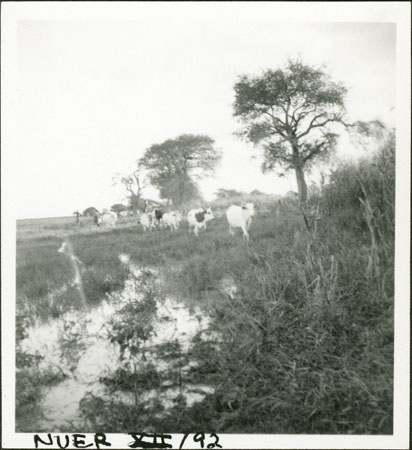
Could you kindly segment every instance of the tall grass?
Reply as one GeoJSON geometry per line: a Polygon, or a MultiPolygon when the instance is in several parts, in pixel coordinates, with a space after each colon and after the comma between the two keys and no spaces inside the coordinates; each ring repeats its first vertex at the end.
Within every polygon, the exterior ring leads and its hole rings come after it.
{"type": "Polygon", "coordinates": [[[208,311],[214,318],[213,327],[223,338],[218,351],[211,351],[197,372],[211,367],[219,374],[216,393],[211,401],[218,416],[212,421],[213,429],[223,432],[334,433],[392,433],[393,369],[394,231],[395,147],[391,137],[372,159],[355,164],[346,164],[333,173],[329,184],[318,190],[307,205],[309,229],[304,226],[300,211],[285,203],[261,219],[254,229],[255,238],[251,246],[240,243],[223,253],[211,254],[209,260],[199,256],[185,265],[180,276],[185,289],[191,294],[198,288],[208,300],[208,311]],[[218,290],[216,281],[224,274],[230,274],[239,288],[238,294],[233,298],[218,290]]]}
{"type": "MultiPolygon", "coordinates": [[[[292,201],[266,205],[258,214],[251,226],[249,242],[229,235],[224,218],[209,222],[208,229],[197,238],[189,234],[185,225],[175,233],[163,230],[144,233],[134,225],[105,232],[71,235],[74,252],[85,265],[86,296],[92,305],[108,292],[121,289],[126,275],[118,262],[118,253],[128,253],[135,264],[161,267],[167,292],[203,307],[211,317],[211,330],[221,339],[205,341],[198,336],[188,356],[198,363],[187,376],[191,381],[214,385],[215,393],[189,408],[182,398],[161,420],[147,410],[144,404],[124,405],[105,398],[89,399],[83,403],[83,413],[104,429],[116,432],[140,428],[159,430],[207,429],[227,433],[327,433],[392,434],[393,373],[394,231],[395,185],[395,143],[392,136],[373,157],[354,164],[345,163],[332,174],[328,183],[311,189],[312,196],[303,211],[292,201]],[[237,287],[230,296],[221,286],[226,278],[237,287]]],[[[61,241],[28,240],[18,250],[18,291],[26,301],[38,302],[47,296],[47,283],[55,287],[72,276],[69,265],[56,251],[61,241]]],[[[129,375],[123,369],[115,375],[122,384],[130,382],[129,375]]]]}
{"type": "Polygon", "coordinates": [[[372,160],[344,166],[332,175],[330,183],[311,199],[308,209],[317,209],[308,232],[299,221],[299,216],[285,215],[274,226],[274,233],[283,242],[281,246],[267,238],[261,240],[243,255],[245,265],[239,272],[232,263],[232,273],[240,289],[239,296],[232,298],[216,294],[210,312],[215,315],[214,328],[225,336],[213,359],[222,373],[220,388],[217,393],[222,414],[213,426],[220,431],[231,432],[236,431],[290,433],[392,433],[392,428],[394,217],[394,195],[395,151],[394,142],[391,138],[372,160]]]}

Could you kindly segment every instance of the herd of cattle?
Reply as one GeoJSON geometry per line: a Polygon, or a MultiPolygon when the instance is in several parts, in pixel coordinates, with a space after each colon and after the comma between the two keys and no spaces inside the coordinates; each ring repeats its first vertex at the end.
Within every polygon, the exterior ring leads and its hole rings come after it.
{"type": "MultiPolygon", "coordinates": [[[[152,211],[138,214],[138,223],[142,226],[144,231],[165,228],[172,230],[177,230],[183,219],[182,213],[175,211],[165,212],[160,209],[155,209],[152,211]]],[[[230,206],[226,211],[226,215],[229,226],[229,231],[233,236],[235,228],[241,228],[245,239],[249,240],[249,235],[248,233],[255,210],[253,203],[248,203],[242,206],[234,205],[230,206]]],[[[187,220],[189,227],[189,233],[192,229],[197,237],[200,229],[206,230],[207,226],[207,222],[215,218],[210,208],[192,209],[187,215],[187,220]]],[[[118,220],[118,215],[110,211],[103,211],[103,213],[95,216],[95,224],[98,226],[105,226],[112,227],[116,225],[118,220]]]]}

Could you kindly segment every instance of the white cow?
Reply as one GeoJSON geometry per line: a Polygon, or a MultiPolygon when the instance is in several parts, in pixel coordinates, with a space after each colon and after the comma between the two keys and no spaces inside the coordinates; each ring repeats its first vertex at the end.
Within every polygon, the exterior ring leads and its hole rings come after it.
{"type": "Polygon", "coordinates": [[[230,234],[234,235],[234,228],[241,228],[245,239],[249,240],[249,236],[248,232],[252,219],[254,215],[254,207],[253,203],[247,203],[246,205],[242,206],[233,205],[229,207],[226,213],[227,218],[229,225],[229,230],[230,234]]]}
{"type": "Polygon", "coordinates": [[[116,225],[118,218],[116,214],[110,211],[104,210],[100,216],[98,216],[97,223],[98,226],[102,225],[112,227],[116,225]]]}
{"type": "Polygon", "coordinates": [[[151,214],[147,213],[142,213],[138,222],[139,223],[141,224],[144,230],[145,231],[147,231],[149,229],[153,229],[154,225],[153,220],[151,214]]]}
{"type": "Polygon", "coordinates": [[[129,217],[130,213],[129,211],[125,210],[126,211],[121,211],[119,214],[119,215],[121,218],[125,218],[129,217]]]}
{"type": "Polygon", "coordinates": [[[182,219],[182,216],[180,212],[176,211],[171,211],[173,212],[168,212],[163,214],[162,218],[162,222],[165,226],[170,228],[170,230],[177,230],[182,219]]]}
{"type": "Polygon", "coordinates": [[[206,230],[207,226],[206,223],[215,218],[210,208],[205,209],[200,208],[194,209],[189,212],[187,218],[189,225],[189,233],[192,227],[194,228],[194,233],[197,237],[199,229],[203,228],[206,230]]]}

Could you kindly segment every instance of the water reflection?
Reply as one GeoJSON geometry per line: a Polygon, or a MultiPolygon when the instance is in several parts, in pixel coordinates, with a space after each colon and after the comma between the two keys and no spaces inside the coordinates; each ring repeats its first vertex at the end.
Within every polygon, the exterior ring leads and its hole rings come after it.
{"type": "MultiPolygon", "coordinates": [[[[145,291],[145,280],[149,279],[156,282],[156,271],[139,268],[131,264],[128,255],[119,255],[120,262],[129,267],[129,275],[122,292],[111,294],[96,307],[89,310],[67,312],[60,318],[44,323],[39,323],[28,329],[28,336],[22,343],[22,349],[32,354],[40,354],[43,358],[39,369],[57,368],[67,377],[60,383],[45,390],[41,403],[42,417],[35,426],[36,430],[61,431],[82,427],[84,422],[79,409],[79,403],[87,395],[113,398],[126,404],[133,403],[133,393],[125,389],[108,389],[108,385],[103,382],[122,370],[134,370],[136,376],[136,361],[140,358],[146,367],[153,366],[161,375],[159,385],[154,388],[150,384],[140,386],[139,398],[144,401],[156,400],[162,404],[165,410],[171,407],[178,396],[183,396],[188,407],[202,400],[207,393],[213,393],[213,388],[197,384],[182,383],[181,377],[197,364],[189,360],[186,355],[192,345],[192,340],[198,333],[206,331],[209,325],[209,318],[198,308],[189,309],[186,305],[173,298],[157,299],[152,320],[153,330],[145,341],[136,342],[132,346],[132,340],[127,340],[127,348],[123,348],[113,336],[114,330],[122,328],[119,319],[133,302],[137,304],[144,301],[145,291]],[[165,349],[174,350],[174,356],[170,357],[165,349]],[[167,375],[178,372],[178,379],[167,375]]],[[[126,316],[127,320],[133,323],[138,318],[126,316]]]]}

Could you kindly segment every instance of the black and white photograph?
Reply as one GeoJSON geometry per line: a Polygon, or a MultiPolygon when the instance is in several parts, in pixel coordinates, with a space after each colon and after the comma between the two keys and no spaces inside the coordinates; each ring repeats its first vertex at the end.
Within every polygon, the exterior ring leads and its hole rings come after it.
{"type": "Polygon", "coordinates": [[[409,448],[410,204],[410,2],[246,2],[27,2],[2,2],[2,448],[100,448],[142,448],[333,448],[409,448]]]}

